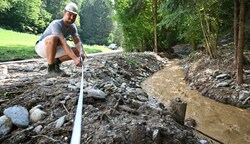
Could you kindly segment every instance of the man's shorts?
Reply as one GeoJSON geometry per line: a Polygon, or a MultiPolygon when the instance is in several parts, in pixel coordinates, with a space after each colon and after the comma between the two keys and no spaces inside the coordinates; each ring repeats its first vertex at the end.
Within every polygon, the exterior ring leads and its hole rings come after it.
{"type": "MultiPolygon", "coordinates": [[[[45,37],[42,41],[38,41],[36,45],[35,46],[35,50],[37,54],[41,57],[46,58],[46,52],[45,39],[46,39],[45,37]]],[[[56,53],[55,58],[58,58],[62,56],[67,55],[63,48],[61,46],[57,46],[57,50],[56,53]]],[[[70,48],[72,48],[71,46],[70,48]]]]}

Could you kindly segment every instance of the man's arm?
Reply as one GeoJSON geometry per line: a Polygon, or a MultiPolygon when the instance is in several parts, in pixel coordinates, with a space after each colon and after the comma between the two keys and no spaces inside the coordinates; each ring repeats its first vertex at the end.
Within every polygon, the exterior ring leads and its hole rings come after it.
{"type": "Polygon", "coordinates": [[[73,53],[71,49],[67,43],[66,40],[63,35],[58,35],[59,39],[60,39],[60,43],[62,47],[68,56],[73,59],[77,58],[77,56],[73,53]]]}
{"type": "Polygon", "coordinates": [[[77,35],[75,36],[72,37],[72,38],[75,45],[75,46],[80,53],[80,54],[83,58],[84,59],[86,54],[85,53],[84,49],[79,36],[77,35]]]}
{"type": "Polygon", "coordinates": [[[77,66],[80,66],[80,62],[78,58],[71,49],[67,43],[67,42],[63,35],[58,35],[59,39],[60,39],[60,43],[62,47],[66,53],[74,62],[77,66]]]}

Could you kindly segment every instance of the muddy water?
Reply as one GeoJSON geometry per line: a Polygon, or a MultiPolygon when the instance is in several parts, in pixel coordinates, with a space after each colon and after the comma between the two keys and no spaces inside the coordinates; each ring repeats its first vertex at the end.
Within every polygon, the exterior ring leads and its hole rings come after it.
{"type": "Polygon", "coordinates": [[[195,128],[205,133],[206,134],[215,138],[226,144],[250,144],[250,110],[245,110],[241,109],[231,106],[222,104],[210,99],[200,95],[197,91],[191,89],[185,84],[184,77],[183,69],[177,65],[177,61],[170,61],[163,70],[156,73],[141,84],[142,88],[150,95],[156,98],[167,106],[169,101],[170,100],[176,97],[180,97],[188,103],[186,118],[192,118],[196,120],[197,124],[195,128]]]}

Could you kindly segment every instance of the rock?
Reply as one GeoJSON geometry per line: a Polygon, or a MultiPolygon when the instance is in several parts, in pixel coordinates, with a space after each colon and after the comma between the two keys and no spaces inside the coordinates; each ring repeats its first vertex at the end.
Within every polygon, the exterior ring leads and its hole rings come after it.
{"type": "Polygon", "coordinates": [[[4,102],[8,101],[8,99],[2,100],[1,98],[0,100],[0,104],[4,103],[4,102]]]}
{"type": "Polygon", "coordinates": [[[103,87],[105,90],[112,89],[113,85],[114,84],[105,84],[103,87]]]}
{"type": "Polygon", "coordinates": [[[227,82],[223,82],[216,84],[215,88],[216,87],[224,87],[229,86],[229,83],[227,82]]]}
{"type": "Polygon", "coordinates": [[[65,97],[65,101],[69,100],[70,98],[69,94],[68,96],[65,97]]]}
{"type": "Polygon", "coordinates": [[[47,113],[37,108],[35,109],[34,109],[32,113],[30,115],[30,121],[31,123],[35,123],[42,120],[46,117],[47,113]]]}
{"type": "Polygon", "coordinates": [[[8,75],[8,69],[7,65],[0,65],[0,80],[3,79],[5,79],[8,75]]]}
{"type": "Polygon", "coordinates": [[[7,116],[4,115],[0,117],[0,136],[3,136],[9,133],[11,130],[13,126],[12,122],[11,121],[7,116]]]}
{"type": "Polygon", "coordinates": [[[152,138],[155,144],[160,144],[161,142],[161,134],[159,129],[155,129],[153,132],[153,134],[152,138]]]}
{"type": "Polygon", "coordinates": [[[28,127],[29,123],[29,114],[27,109],[21,106],[16,105],[12,107],[10,107],[4,110],[4,114],[9,118],[11,119],[12,123],[18,127],[20,127],[24,128],[28,127]]]}
{"type": "Polygon", "coordinates": [[[208,141],[204,140],[199,140],[200,144],[209,144],[208,141]]]}
{"type": "Polygon", "coordinates": [[[140,106],[144,104],[143,102],[136,100],[132,100],[131,107],[134,108],[138,109],[140,106]]]}
{"type": "Polygon", "coordinates": [[[56,78],[48,78],[47,81],[54,82],[58,79],[56,78]]]}
{"type": "Polygon", "coordinates": [[[71,84],[67,84],[67,88],[71,89],[72,90],[76,90],[81,88],[71,84]]]}
{"type": "Polygon", "coordinates": [[[44,107],[42,105],[38,105],[36,106],[31,109],[30,110],[29,112],[30,114],[34,112],[35,109],[42,109],[44,107]]]}
{"type": "Polygon", "coordinates": [[[242,101],[243,101],[249,97],[250,97],[250,92],[248,91],[240,91],[239,94],[239,100],[242,101]]]}
{"type": "Polygon", "coordinates": [[[55,128],[59,128],[64,124],[66,115],[65,115],[61,117],[57,120],[56,119],[56,123],[55,128]]]}
{"type": "Polygon", "coordinates": [[[91,88],[91,89],[87,91],[87,97],[91,97],[95,99],[101,100],[105,100],[106,98],[106,94],[102,91],[98,89],[91,88]]]}
{"type": "Polygon", "coordinates": [[[191,127],[195,127],[197,124],[195,120],[196,119],[189,118],[184,121],[184,125],[191,127]]]}
{"type": "Polygon", "coordinates": [[[217,76],[216,75],[216,79],[225,79],[229,77],[229,75],[227,74],[221,74],[217,76]]]}
{"type": "Polygon", "coordinates": [[[137,98],[139,101],[144,102],[148,101],[148,98],[144,96],[138,95],[137,98]]]}
{"type": "Polygon", "coordinates": [[[32,130],[36,133],[38,133],[42,130],[43,126],[41,125],[39,125],[32,130]]]}
{"type": "Polygon", "coordinates": [[[250,70],[244,70],[244,73],[249,74],[250,74],[250,70]]]}
{"type": "Polygon", "coordinates": [[[126,89],[127,85],[126,83],[122,83],[120,87],[120,88],[125,89],[126,89]]]}
{"type": "Polygon", "coordinates": [[[142,124],[137,124],[133,125],[130,129],[131,138],[131,142],[134,144],[141,144],[146,143],[146,131],[147,133],[145,126],[142,124]]]}
{"type": "Polygon", "coordinates": [[[62,114],[63,112],[61,110],[57,109],[53,110],[52,113],[53,117],[58,118],[62,117],[60,116],[64,114],[62,114]]]}

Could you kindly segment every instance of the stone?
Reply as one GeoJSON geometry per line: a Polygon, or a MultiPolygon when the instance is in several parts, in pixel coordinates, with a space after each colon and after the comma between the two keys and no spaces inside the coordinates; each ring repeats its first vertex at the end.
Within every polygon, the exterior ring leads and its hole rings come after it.
{"type": "Polygon", "coordinates": [[[67,84],[67,88],[71,89],[72,90],[77,90],[81,88],[71,84],[67,84]]]}
{"type": "Polygon", "coordinates": [[[144,96],[140,95],[138,95],[137,98],[139,101],[144,102],[148,101],[148,98],[144,96]]]}
{"type": "Polygon", "coordinates": [[[122,83],[120,87],[120,88],[124,89],[128,86],[127,85],[126,83],[122,83]]]}
{"type": "Polygon", "coordinates": [[[218,79],[228,78],[230,76],[227,74],[221,74],[219,75],[218,76],[217,74],[216,79],[218,79]]]}
{"type": "Polygon", "coordinates": [[[195,127],[197,125],[196,120],[191,118],[187,118],[186,120],[185,118],[184,125],[191,127],[195,127]]]}
{"type": "Polygon", "coordinates": [[[9,118],[10,118],[12,123],[18,127],[25,128],[29,126],[29,114],[27,109],[21,106],[16,105],[12,107],[10,107],[4,110],[4,114],[9,118]]]}
{"type": "Polygon", "coordinates": [[[249,97],[250,97],[250,92],[248,91],[240,91],[239,94],[239,100],[242,101],[243,101],[249,97]]]}
{"type": "Polygon", "coordinates": [[[216,87],[225,87],[229,86],[229,83],[227,82],[223,82],[216,84],[215,88],[216,87]]]}
{"type": "Polygon", "coordinates": [[[155,144],[160,144],[161,142],[161,134],[159,129],[155,129],[153,132],[153,134],[152,138],[155,144]]]}
{"type": "Polygon", "coordinates": [[[36,133],[38,133],[42,130],[43,126],[41,125],[39,125],[37,126],[32,130],[36,133]]]}
{"type": "Polygon", "coordinates": [[[250,74],[250,70],[244,70],[244,73],[249,74],[250,74]]]}
{"type": "Polygon", "coordinates": [[[0,68],[0,80],[3,79],[5,79],[8,75],[8,69],[7,65],[1,65],[0,68]]]}
{"type": "Polygon", "coordinates": [[[35,123],[42,120],[46,117],[47,113],[37,108],[34,110],[33,111],[30,115],[30,121],[31,123],[35,123]]]}
{"type": "Polygon", "coordinates": [[[4,115],[0,117],[0,136],[3,136],[9,133],[11,130],[13,126],[12,122],[11,121],[7,116],[4,115]]]}
{"type": "Polygon", "coordinates": [[[209,144],[208,141],[204,140],[199,140],[200,144],[209,144]]]}
{"type": "Polygon", "coordinates": [[[38,109],[42,109],[43,108],[42,105],[38,105],[36,106],[31,109],[30,110],[29,112],[30,114],[34,112],[34,110],[38,108],[38,109]]]}
{"type": "Polygon", "coordinates": [[[87,91],[87,97],[91,97],[95,99],[101,100],[105,100],[106,98],[106,94],[102,91],[98,89],[91,88],[91,89],[87,91]]]}
{"type": "Polygon", "coordinates": [[[65,115],[61,117],[57,120],[56,119],[56,123],[55,128],[59,128],[64,124],[66,115],[65,115]]]}

